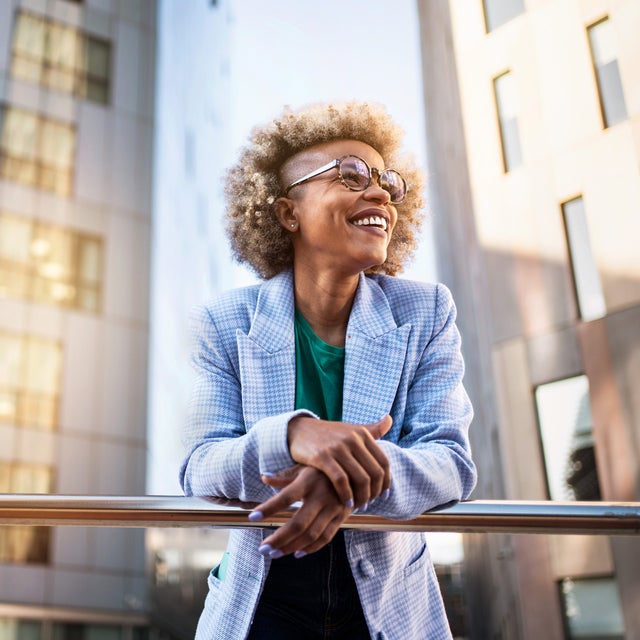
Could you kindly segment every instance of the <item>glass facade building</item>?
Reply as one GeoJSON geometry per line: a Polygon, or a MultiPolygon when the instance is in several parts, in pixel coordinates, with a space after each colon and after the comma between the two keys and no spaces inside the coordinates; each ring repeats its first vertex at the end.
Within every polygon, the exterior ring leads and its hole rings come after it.
{"type": "MultiPolygon", "coordinates": [[[[141,494],[146,490],[148,346],[149,338],[149,282],[156,52],[156,1],[128,2],[9,0],[0,7],[0,75],[0,493],[141,494]]],[[[0,527],[0,637],[4,640],[90,638],[128,640],[146,635],[149,605],[144,532],[140,530],[0,527]]]]}

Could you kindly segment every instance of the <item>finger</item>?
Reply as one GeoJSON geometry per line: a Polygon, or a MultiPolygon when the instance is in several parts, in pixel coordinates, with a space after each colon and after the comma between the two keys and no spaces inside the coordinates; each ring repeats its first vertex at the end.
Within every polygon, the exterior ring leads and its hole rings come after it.
{"type": "Polygon", "coordinates": [[[291,519],[266,538],[265,538],[259,552],[264,553],[263,547],[269,547],[269,554],[273,559],[293,552],[306,542],[310,527],[315,523],[321,512],[326,508],[321,504],[316,503],[305,509],[305,504],[298,509],[291,519]],[[276,554],[272,553],[274,550],[276,554]]]}
{"type": "Polygon", "coordinates": [[[269,556],[275,559],[292,553],[310,548],[319,549],[332,539],[344,518],[343,513],[350,513],[343,508],[314,508],[308,511],[301,507],[292,519],[274,533],[264,540],[264,545],[268,545],[271,549],[269,556]],[[331,524],[337,519],[337,527],[331,524]]]}
{"type": "Polygon", "coordinates": [[[300,499],[300,496],[294,481],[281,491],[266,501],[256,506],[248,516],[251,521],[258,522],[288,508],[300,499]]]}
{"type": "Polygon", "coordinates": [[[360,446],[351,448],[349,452],[353,452],[351,458],[345,458],[341,461],[345,469],[351,478],[357,505],[361,506],[380,496],[390,485],[391,481],[390,466],[387,456],[375,440],[366,431],[362,431],[363,436],[360,446]]]}
{"type": "Polygon", "coordinates": [[[315,552],[319,550],[331,541],[339,531],[340,525],[347,519],[339,515],[329,522],[325,528],[322,535],[317,538],[313,543],[297,550],[294,553],[298,558],[315,552]]]}
{"type": "Polygon", "coordinates": [[[376,440],[384,436],[390,429],[393,423],[393,420],[389,414],[386,414],[382,419],[375,423],[363,425],[367,430],[376,440]]]}
{"type": "Polygon", "coordinates": [[[374,493],[375,497],[376,497],[391,486],[391,470],[388,458],[380,446],[374,441],[369,443],[368,451],[375,461],[375,464],[382,470],[381,483],[374,493]]]}
{"type": "Polygon", "coordinates": [[[340,500],[348,508],[353,509],[356,503],[354,493],[352,487],[351,477],[347,470],[340,460],[328,455],[323,455],[318,458],[316,468],[327,476],[340,500]]]}

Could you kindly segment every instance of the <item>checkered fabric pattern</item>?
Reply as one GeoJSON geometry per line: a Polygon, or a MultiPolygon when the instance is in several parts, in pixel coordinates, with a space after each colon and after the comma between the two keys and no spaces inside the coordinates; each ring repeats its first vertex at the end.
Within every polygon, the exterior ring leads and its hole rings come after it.
{"type": "MultiPolygon", "coordinates": [[[[368,512],[396,519],[409,519],[441,504],[468,498],[477,479],[467,435],[473,413],[462,383],[464,371],[453,301],[448,288],[380,275],[361,276],[347,330],[345,361],[343,421],[353,423],[373,423],[389,412],[394,425],[379,443],[391,463],[392,484],[390,497],[370,502],[368,512]]],[[[262,284],[229,292],[210,304],[193,312],[194,360],[197,377],[184,438],[187,453],[179,475],[186,495],[217,496],[262,502],[275,491],[259,481],[262,472],[276,472],[294,464],[287,447],[287,424],[295,412],[295,383],[294,298],[292,272],[287,271],[262,284]]],[[[424,537],[421,533],[346,531],[345,538],[348,556],[372,638],[406,640],[451,638],[442,600],[424,537]]],[[[267,531],[250,529],[232,531],[229,544],[230,559],[224,583],[211,573],[209,591],[196,636],[199,640],[232,640],[246,637],[271,562],[256,551],[267,531]]]]}

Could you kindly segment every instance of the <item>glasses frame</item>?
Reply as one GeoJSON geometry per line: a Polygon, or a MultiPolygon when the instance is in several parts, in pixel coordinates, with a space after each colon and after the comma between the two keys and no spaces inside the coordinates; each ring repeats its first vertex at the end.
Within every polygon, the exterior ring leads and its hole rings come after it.
{"type": "Polygon", "coordinates": [[[373,173],[376,172],[378,186],[387,192],[391,196],[390,192],[383,188],[380,184],[380,180],[383,174],[387,172],[393,172],[401,179],[404,185],[404,193],[402,199],[397,201],[390,200],[390,204],[401,204],[405,200],[408,189],[408,185],[400,173],[393,169],[388,168],[381,171],[374,167],[370,167],[364,159],[354,154],[347,154],[324,165],[291,183],[285,190],[284,195],[287,196],[289,192],[293,187],[298,186],[317,176],[334,168],[338,168],[338,175],[341,183],[351,191],[360,192],[366,190],[371,184],[373,173]],[[362,162],[367,167],[369,174],[369,178],[366,185],[361,189],[354,188],[347,184],[343,178],[341,170],[341,163],[348,158],[355,158],[362,162]]]}

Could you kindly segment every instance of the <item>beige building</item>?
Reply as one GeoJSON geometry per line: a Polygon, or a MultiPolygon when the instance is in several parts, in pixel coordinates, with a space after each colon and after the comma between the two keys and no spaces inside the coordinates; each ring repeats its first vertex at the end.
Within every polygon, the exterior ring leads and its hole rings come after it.
{"type": "MultiPolygon", "coordinates": [[[[475,498],[640,501],[640,91],[640,4],[635,0],[478,0],[420,1],[428,143],[441,274],[456,296],[468,367],[467,381],[477,411],[472,438],[481,476],[475,498]]],[[[474,535],[466,539],[470,638],[535,639],[585,638],[640,638],[640,542],[637,538],[518,535],[474,535]]]]}
{"type": "MultiPolygon", "coordinates": [[[[149,282],[155,79],[156,0],[1,0],[0,5],[0,305],[0,493],[34,493],[142,495],[145,491],[146,459],[147,356],[149,335],[149,282]]],[[[43,528],[0,528],[0,637],[4,640],[39,638],[139,638],[147,621],[144,531],[131,529],[43,528]]]]}

